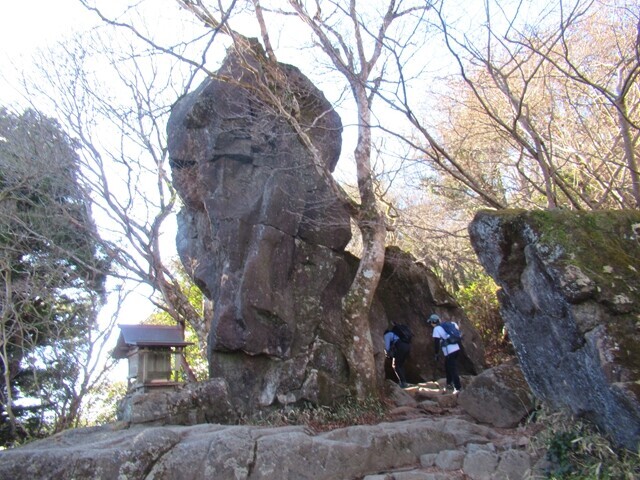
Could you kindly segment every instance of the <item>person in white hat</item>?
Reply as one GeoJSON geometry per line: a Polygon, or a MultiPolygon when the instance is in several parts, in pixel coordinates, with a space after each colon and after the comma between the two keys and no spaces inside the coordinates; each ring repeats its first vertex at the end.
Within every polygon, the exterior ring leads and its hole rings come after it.
{"type": "MultiPolygon", "coordinates": [[[[443,353],[445,360],[446,386],[445,392],[449,392],[458,393],[461,389],[461,384],[457,364],[457,359],[460,352],[460,347],[459,343],[449,343],[447,340],[450,336],[441,323],[440,318],[437,314],[433,314],[427,319],[427,324],[433,328],[434,350],[436,353],[436,361],[439,361],[440,351],[443,353]]],[[[459,331],[458,325],[453,322],[451,322],[459,331]]]]}

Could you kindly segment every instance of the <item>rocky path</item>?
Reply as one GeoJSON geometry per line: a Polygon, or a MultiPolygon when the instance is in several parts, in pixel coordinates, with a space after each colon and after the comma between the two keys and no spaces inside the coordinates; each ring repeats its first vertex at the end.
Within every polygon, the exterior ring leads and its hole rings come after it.
{"type": "Polygon", "coordinates": [[[146,479],[189,480],[205,478],[246,480],[355,479],[376,480],[525,479],[537,459],[526,449],[529,432],[522,428],[498,429],[480,425],[462,412],[454,395],[442,395],[435,383],[417,385],[403,391],[394,386],[392,397],[396,407],[391,411],[390,421],[374,425],[360,425],[319,433],[302,426],[276,428],[206,424],[190,426],[139,426],[128,428],[116,425],[66,431],[53,437],[12,450],[0,452],[0,480],[39,479],[146,479]]]}
{"type": "Polygon", "coordinates": [[[390,413],[391,417],[398,421],[416,421],[424,417],[441,419],[451,427],[458,421],[474,425],[479,429],[473,433],[484,438],[473,438],[473,434],[468,436],[460,430],[458,440],[454,448],[443,447],[440,451],[422,454],[417,464],[364,476],[363,480],[405,480],[504,479],[543,478],[542,472],[543,464],[540,454],[535,454],[529,446],[529,438],[533,433],[531,428],[520,427],[509,429],[498,429],[480,425],[459,407],[457,395],[444,393],[440,385],[436,381],[412,386],[403,390],[394,387],[393,401],[397,405],[390,413]]]}

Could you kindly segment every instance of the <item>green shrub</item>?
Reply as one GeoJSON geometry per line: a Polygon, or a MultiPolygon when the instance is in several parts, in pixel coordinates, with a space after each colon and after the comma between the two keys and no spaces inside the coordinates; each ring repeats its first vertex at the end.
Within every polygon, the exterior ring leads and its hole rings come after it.
{"type": "Polygon", "coordinates": [[[482,338],[485,348],[485,358],[488,366],[497,366],[515,354],[510,342],[500,313],[498,300],[496,294],[498,288],[491,277],[485,274],[478,274],[474,281],[459,289],[455,294],[456,299],[482,338]]]}

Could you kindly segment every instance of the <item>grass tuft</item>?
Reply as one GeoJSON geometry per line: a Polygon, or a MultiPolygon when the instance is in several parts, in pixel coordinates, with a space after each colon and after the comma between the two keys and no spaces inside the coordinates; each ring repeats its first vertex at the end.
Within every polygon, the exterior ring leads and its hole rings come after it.
{"type": "Polygon", "coordinates": [[[242,422],[252,425],[277,427],[291,425],[304,425],[317,432],[327,431],[354,425],[367,425],[380,423],[387,419],[388,406],[376,397],[363,400],[359,400],[349,396],[343,401],[331,407],[325,406],[318,406],[307,403],[297,406],[289,406],[267,412],[261,412],[242,422]]]}
{"type": "Polygon", "coordinates": [[[627,450],[615,448],[609,438],[601,433],[594,425],[581,419],[576,418],[565,412],[550,412],[542,407],[536,414],[536,422],[542,427],[537,435],[531,441],[534,449],[546,451],[547,469],[546,478],[554,480],[567,480],[571,479],[592,480],[634,480],[640,477],[640,452],[631,452],[627,450]]]}

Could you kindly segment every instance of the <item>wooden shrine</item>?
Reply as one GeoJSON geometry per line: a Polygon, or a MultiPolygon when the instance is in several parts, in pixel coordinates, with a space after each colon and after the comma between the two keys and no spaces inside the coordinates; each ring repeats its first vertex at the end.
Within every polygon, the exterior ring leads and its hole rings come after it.
{"type": "Polygon", "coordinates": [[[185,373],[188,379],[192,380],[192,374],[184,356],[184,348],[193,343],[184,341],[183,329],[179,326],[147,325],[130,325],[123,324],[119,325],[121,331],[115,348],[111,354],[115,359],[128,359],[128,392],[141,391],[146,392],[159,389],[172,389],[183,383],[182,379],[185,373]]]}

